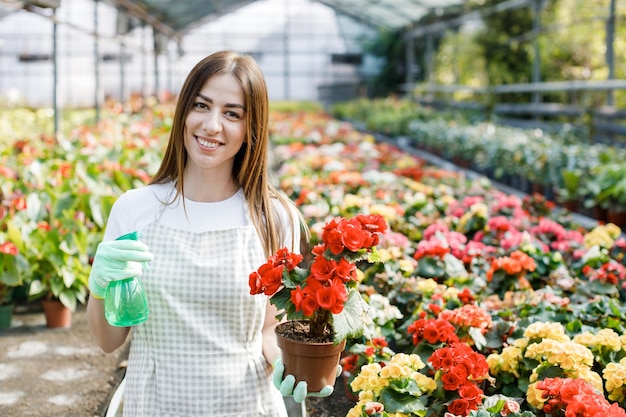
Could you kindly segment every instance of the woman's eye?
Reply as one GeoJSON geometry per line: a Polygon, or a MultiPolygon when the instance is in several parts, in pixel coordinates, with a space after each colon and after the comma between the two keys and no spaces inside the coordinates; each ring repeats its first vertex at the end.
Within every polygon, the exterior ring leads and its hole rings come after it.
{"type": "Polygon", "coordinates": [[[228,117],[233,118],[240,118],[240,116],[237,112],[231,111],[227,111],[226,114],[228,117]]]}
{"type": "Polygon", "coordinates": [[[208,106],[204,103],[200,102],[196,102],[194,106],[199,109],[208,109],[208,106]]]}

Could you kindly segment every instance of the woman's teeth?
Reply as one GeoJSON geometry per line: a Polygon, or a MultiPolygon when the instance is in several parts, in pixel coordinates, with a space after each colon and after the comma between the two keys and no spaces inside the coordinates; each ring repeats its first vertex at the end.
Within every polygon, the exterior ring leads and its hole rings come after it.
{"type": "Polygon", "coordinates": [[[212,148],[216,148],[220,145],[219,144],[215,142],[211,142],[203,140],[204,139],[197,138],[198,141],[202,146],[212,148]]]}

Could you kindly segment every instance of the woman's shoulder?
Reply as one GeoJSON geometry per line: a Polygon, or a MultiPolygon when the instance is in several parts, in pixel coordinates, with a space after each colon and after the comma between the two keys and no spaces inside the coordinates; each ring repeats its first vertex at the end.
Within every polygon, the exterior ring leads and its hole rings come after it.
{"type": "Polygon", "coordinates": [[[171,183],[165,183],[163,184],[151,184],[126,191],[122,195],[119,200],[125,201],[132,204],[149,204],[153,202],[158,203],[165,200],[168,196],[168,194],[172,188],[171,183]]]}
{"type": "Polygon", "coordinates": [[[115,202],[109,214],[105,238],[110,239],[125,233],[136,230],[140,230],[153,219],[161,204],[168,196],[171,185],[165,184],[151,184],[124,192],[115,202]]]}

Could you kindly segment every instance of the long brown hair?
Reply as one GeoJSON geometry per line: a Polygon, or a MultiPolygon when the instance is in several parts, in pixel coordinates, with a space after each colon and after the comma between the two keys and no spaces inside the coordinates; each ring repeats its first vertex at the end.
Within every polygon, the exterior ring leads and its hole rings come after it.
{"type": "MultiPolygon", "coordinates": [[[[265,252],[268,257],[277,250],[284,240],[286,231],[281,226],[279,215],[271,201],[276,198],[290,214],[298,211],[293,209],[293,203],[275,189],[269,181],[268,164],[269,133],[268,128],[269,111],[268,94],[265,79],[258,65],[252,57],[231,51],[219,51],[204,58],[194,66],[186,78],[178,98],[169,139],[160,167],[150,182],[152,184],[174,182],[177,194],[170,203],[184,193],[183,173],[187,163],[188,155],[184,145],[184,133],[186,117],[191,110],[198,94],[208,79],[217,74],[230,74],[238,80],[244,92],[246,121],[246,132],[243,146],[236,155],[232,173],[233,178],[242,189],[249,206],[252,220],[261,238],[265,252]]],[[[303,227],[302,217],[298,216],[299,227],[303,227]]],[[[297,243],[292,241],[292,251],[297,243]]],[[[294,228],[293,222],[289,227],[294,228]]]]}

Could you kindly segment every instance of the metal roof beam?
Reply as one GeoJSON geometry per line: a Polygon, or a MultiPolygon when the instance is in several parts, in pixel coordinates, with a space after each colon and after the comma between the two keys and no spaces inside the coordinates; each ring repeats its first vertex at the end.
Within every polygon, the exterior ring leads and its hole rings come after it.
{"type": "Polygon", "coordinates": [[[356,20],[366,24],[380,28],[394,29],[393,27],[386,24],[378,20],[373,18],[369,15],[358,11],[353,8],[349,8],[343,5],[331,0],[315,0],[331,8],[340,13],[350,17],[356,20]]]}
{"type": "Polygon", "coordinates": [[[513,10],[519,8],[526,7],[533,3],[536,0],[508,0],[491,7],[476,11],[471,12],[450,20],[439,22],[416,28],[406,33],[403,37],[407,40],[421,37],[435,33],[442,32],[451,27],[458,27],[464,22],[478,18],[484,15],[499,13],[508,10],[513,10]]]}
{"type": "Polygon", "coordinates": [[[166,36],[172,38],[180,38],[180,34],[169,25],[164,23],[146,10],[134,2],[127,0],[114,0],[113,3],[124,8],[128,13],[130,15],[137,17],[147,24],[151,26],[156,30],[166,36]]]}

